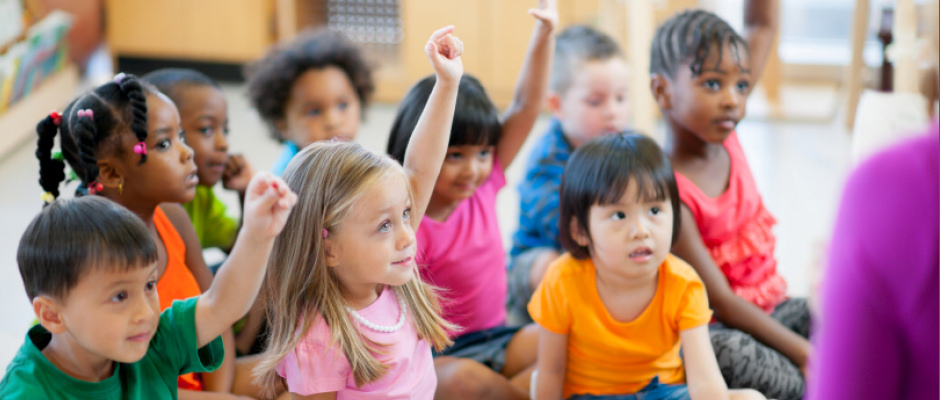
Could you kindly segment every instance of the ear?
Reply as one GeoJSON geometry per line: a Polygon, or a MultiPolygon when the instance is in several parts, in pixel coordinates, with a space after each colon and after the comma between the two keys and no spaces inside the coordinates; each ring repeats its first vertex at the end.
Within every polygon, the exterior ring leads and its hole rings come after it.
{"type": "Polygon", "coordinates": [[[577,223],[576,218],[571,218],[570,225],[569,229],[571,233],[572,239],[579,245],[585,247],[589,247],[590,243],[588,236],[583,231],[577,223]]]}
{"type": "Polygon", "coordinates": [[[66,327],[61,312],[62,307],[60,303],[53,299],[45,296],[40,295],[35,297],[32,302],[34,312],[37,317],[40,324],[51,333],[56,334],[62,333],[66,331],[66,327]]]}
{"type": "Polygon", "coordinates": [[[649,77],[651,78],[650,82],[652,94],[659,106],[663,110],[671,110],[671,97],[669,93],[669,82],[667,78],[662,75],[654,73],[649,77]]]}
{"type": "Polygon", "coordinates": [[[555,118],[562,119],[561,111],[561,107],[562,99],[560,94],[554,91],[550,91],[548,95],[547,100],[548,109],[552,114],[555,118]]]}
{"type": "Polygon", "coordinates": [[[99,159],[97,163],[99,171],[98,177],[96,181],[102,184],[105,188],[114,189],[118,189],[119,183],[123,181],[123,164],[120,159],[113,156],[108,156],[99,159]]]}
{"type": "Polygon", "coordinates": [[[323,240],[323,245],[325,256],[326,265],[331,268],[339,266],[338,248],[333,238],[327,238],[323,240]]]}
{"type": "Polygon", "coordinates": [[[286,132],[287,128],[286,118],[278,118],[278,119],[274,121],[274,126],[277,130],[278,132],[278,136],[285,140],[287,140],[287,136],[283,133],[286,132]]]}

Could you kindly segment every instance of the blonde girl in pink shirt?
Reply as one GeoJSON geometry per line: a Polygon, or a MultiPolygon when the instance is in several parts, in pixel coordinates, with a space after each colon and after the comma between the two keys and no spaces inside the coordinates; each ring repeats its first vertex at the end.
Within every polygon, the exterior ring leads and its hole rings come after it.
{"type": "Polygon", "coordinates": [[[284,381],[293,399],[432,399],[436,384],[430,346],[440,349],[450,344],[446,331],[454,328],[441,318],[434,289],[415,277],[415,231],[427,207],[430,195],[445,155],[462,70],[462,42],[451,34],[453,26],[435,31],[424,48],[438,77],[430,104],[415,129],[403,167],[389,157],[368,151],[357,144],[342,142],[317,142],[303,149],[288,165],[283,178],[299,195],[298,205],[274,245],[265,284],[266,313],[271,330],[264,358],[255,371],[260,383],[271,391],[284,381]]]}

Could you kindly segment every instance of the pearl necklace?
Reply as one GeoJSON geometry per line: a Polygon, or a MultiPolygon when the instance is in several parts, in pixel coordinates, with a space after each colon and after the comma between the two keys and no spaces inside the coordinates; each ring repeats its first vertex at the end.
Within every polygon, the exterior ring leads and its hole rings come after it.
{"type": "Polygon", "coordinates": [[[405,323],[405,314],[406,309],[403,301],[399,299],[400,310],[401,312],[398,322],[392,326],[387,326],[379,325],[367,320],[366,318],[362,316],[355,310],[348,306],[345,307],[348,312],[357,319],[360,323],[377,332],[388,333],[394,332],[400,329],[405,323]]]}

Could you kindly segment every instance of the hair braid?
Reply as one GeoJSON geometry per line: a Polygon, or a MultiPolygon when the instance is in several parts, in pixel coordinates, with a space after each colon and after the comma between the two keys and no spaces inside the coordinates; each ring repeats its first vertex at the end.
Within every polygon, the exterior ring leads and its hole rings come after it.
{"type": "MultiPolygon", "coordinates": [[[[128,74],[123,78],[119,84],[121,91],[131,102],[133,119],[130,124],[130,128],[137,138],[139,142],[145,142],[147,137],[147,112],[146,99],[143,89],[139,80],[133,75],[128,74]]],[[[147,157],[146,152],[142,152],[140,163],[144,163],[147,157]]]]}
{"type": "MultiPolygon", "coordinates": [[[[95,152],[98,142],[98,133],[93,118],[85,117],[73,117],[72,133],[77,143],[79,152],[79,161],[82,167],[83,173],[83,186],[86,186],[97,179],[99,172],[95,152]]],[[[78,195],[84,194],[79,190],[78,195]]]]}
{"type": "Polygon", "coordinates": [[[735,61],[740,65],[741,57],[740,50],[749,51],[746,41],[723,20],[715,14],[701,10],[687,10],[674,16],[661,25],[656,32],[651,46],[650,65],[650,74],[663,74],[672,77],[679,66],[687,63],[693,76],[697,76],[703,72],[705,60],[709,58],[713,46],[718,45],[718,64],[724,55],[724,44],[732,47],[731,55],[735,57],[735,61]]]}
{"type": "Polygon", "coordinates": [[[39,175],[40,174],[39,182],[43,190],[52,194],[53,199],[59,197],[59,185],[65,178],[64,161],[52,158],[52,148],[54,144],[58,128],[51,114],[38,123],[36,129],[38,137],[37,142],[37,149],[35,153],[40,165],[39,175]]]}

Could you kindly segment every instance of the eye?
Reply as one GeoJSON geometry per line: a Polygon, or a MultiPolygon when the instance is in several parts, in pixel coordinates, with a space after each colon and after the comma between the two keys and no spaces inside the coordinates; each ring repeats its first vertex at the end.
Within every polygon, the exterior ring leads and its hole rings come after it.
{"type": "Polygon", "coordinates": [[[403,212],[403,214],[402,215],[404,220],[409,220],[411,215],[411,210],[410,208],[406,208],[403,212]]]}
{"type": "Polygon", "coordinates": [[[210,126],[207,126],[199,128],[199,132],[206,136],[212,136],[214,133],[213,128],[210,126]]]}
{"type": "Polygon", "coordinates": [[[587,100],[586,101],[586,102],[589,106],[596,107],[601,105],[602,101],[600,99],[596,99],[592,98],[587,100]]]}
{"type": "Polygon", "coordinates": [[[378,230],[378,231],[382,233],[389,232],[391,228],[391,224],[389,222],[385,222],[381,224],[378,230]]]}
{"type": "Polygon", "coordinates": [[[230,131],[229,127],[227,126],[228,125],[224,126],[222,132],[223,130],[224,135],[228,136],[230,131]]]}
{"type": "Polygon", "coordinates": [[[746,93],[749,91],[750,87],[750,83],[747,81],[742,81],[737,84],[737,86],[738,90],[742,93],[746,93]]]}
{"type": "Polygon", "coordinates": [[[654,206],[649,211],[651,215],[655,216],[661,213],[662,211],[660,207],[656,206],[654,206]]]}
{"type": "Polygon", "coordinates": [[[720,88],[720,84],[718,80],[714,79],[709,79],[709,80],[704,81],[703,86],[710,90],[715,91],[719,90],[720,88]]]}
{"type": "Polygon", "coordinates": [[[446,155],[446,159],[451,160],[459,160],[463,158],[463,155],[459,152],[453,152],[451,153],[447,153],[446,155]]]}
{"type": "Polygon", "coordinates": [[[626,214],[624,212],[620,211],[616,211],[611,215],[611,219],[616,220],[622,220],[626,218],[626,214]]]}
{"type": "Polygon", "coordinates": [[[309,116],[315,117],[320,116],[322,112],[319,108],[315,108],[308,111],[307,114],[309,116]]]}
{"type": "MultiPolygon", "coordinates": [[[[171,146],[171,141],[168,139],[163,139],[159,141],[158,141],[155,147],[159,150],[166,150],[170,148],[171,146]]],[[[185,143],[185,135],[181,133],[180,138],[181,141],[185,143]]]]}
{"type": "Polygon", "coordinates": [[[112,296],[111,301],[118,303],[122,302],[126,300],[128,296],[126,291],[122,291],[112,296]]]}
{"type": "Polygon", "coordinates": [[[337,106],[339,110],[346,110],[348,107],[348,103],[346,102],[343,102],[339,103],[338,106],[337,106]]]}
{"type": "Polygon", "coordinates": [[[478,153],[478,157],[482,159],[488,158],[491,154],[493,152],[489,149],[484,149],[486,150],[482,150],[478,153]]]}
{"type": "Polygon", "coordinates": [[[145,288],[146,291],[151,291],[155,289],[156,287],[157,282],[155,280],[151,280],[146,283],[145,288]]]}

